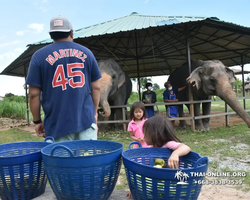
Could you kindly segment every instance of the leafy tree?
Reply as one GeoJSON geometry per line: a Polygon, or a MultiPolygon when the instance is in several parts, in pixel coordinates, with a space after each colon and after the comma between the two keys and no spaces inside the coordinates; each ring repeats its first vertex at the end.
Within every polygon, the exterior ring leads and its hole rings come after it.
{"type": "Polygon", "coordinates": [[[160,87],[157,83],[154,83],[153,86],[153,90],[157,90],[161,88],[160,87]]]}
{"type": "MultiPolygon", "coordinates": [[[[140,83],[141,89],[143,89],[144,91],[146,83],[148,82],[152,82],[152,77],[141,77],[140,79],[140,83]]],[[[132,81],[135,81],[137,84],[137,78],[132,78],[132,81]]]]}
{"type": "Polygon", "coordinates": [[[15,96],[15,95],[11,93],[7,93],[6,92],[5,97],[10,97],[15,96]]]}
{"type": "Polygon", "coordinates": [[[249,75],[246,79],[246,81],[250,81],[250,77],[249,75]]]}

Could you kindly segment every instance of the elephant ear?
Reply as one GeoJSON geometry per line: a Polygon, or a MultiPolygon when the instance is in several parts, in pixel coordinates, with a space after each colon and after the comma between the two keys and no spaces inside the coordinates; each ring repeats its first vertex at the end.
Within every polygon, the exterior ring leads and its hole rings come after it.
{"type": "Polygon", "coordinates": [[[226,69],[226,72],[229,79],[230,83],[232,83],[236,81],[236,78],[233,70],[229,69],[228,67],[224,68],[226,69]]]}
{"type": "Polygon", "coordinates": [[[118,88],[119,89],[125,82],[126,81],[124,72],[119,75],[118,88]]]}
{"type": "Polygon", "coordinates": [[[202,67],[199,67],[195,69],[186,80],[187,82],[188,83],[192,85],[194,88],[196,85],[197,90],[200,89],[201,85],[202,85],[201,81],[202,67]]]}

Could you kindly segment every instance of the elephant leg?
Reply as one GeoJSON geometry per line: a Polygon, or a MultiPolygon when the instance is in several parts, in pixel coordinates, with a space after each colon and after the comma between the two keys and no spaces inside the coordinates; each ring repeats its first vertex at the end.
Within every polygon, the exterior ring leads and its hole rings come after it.
{"type": "MultiPolygon", "coordinates": [[[[114,121],[115,119],[115,109],[113,108],[111,108],[111,113],[109,119],[110,121],[114,121]]],[[[110,129],[108,130],[114,131],[115,129],[115,123],[110,123],[108,127],[110,129]]]]}
{"type": "MultiPolygon", "coordinates": [[[[195,129],[198,130],[204,131],[205,130],[202,122],[202,119],[196,119],[195,122],[195,129]]],[[[196,103],[198,104],[194,104],[194,116],[200,116],[200,103],[196,103]]]]}
{"type": "MultiPolygon", "coordinates": [[[[211,102],[207,102],[209,103],[202,103],[202,111],[203,115],[210,115],[211,107],[211,102]]],[[[210,117],[206,118],[203,118],[202,121],[203,125],[205,129],[205,131],[209,131],[210,129],[210,117]]]]}
{"type": "MultiPolygon", "coordinates": [[[[123,120],[122,108],[115,108],[114,111],[115,117],[114,115],[115,119],[116,120],[123,120]]],[[[122,103],[126,100],[124,100],[124,96],[121,95],[117,97],[114,102],[114,105],[124,105],[124,103],[122,103]]],[[[115,126],[116,129],[119,130],[123,130],[123,124],[121,123],[116,123],[115,126]]]]}
{"type": "MultiPolygon", "coordinates": [[[[107,128],[107,124],[102,123],[98,123],[98,133],[100,133],[100,134],[105,132],[106,128],[107,128]]],[[[104,121],[104,118],[100,115],[98,115],[98,122],[103,121],[104,121]]]]}
{"type": "MultiPolygon", "coordinates": [[[[183,103],[182,105],[178,105],[178,116],[180,117],[184,117],[183,107],[183,103]]],[[[182,127],[186,127],[187,125],[185,120],[180,120],[179,126],[182,127]]]]}

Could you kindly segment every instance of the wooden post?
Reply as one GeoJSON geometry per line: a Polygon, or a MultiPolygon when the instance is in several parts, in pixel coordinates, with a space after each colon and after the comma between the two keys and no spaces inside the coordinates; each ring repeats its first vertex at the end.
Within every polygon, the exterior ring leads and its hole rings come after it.
{"type": "MultiPolygon", "coordinates": [[[[225,118],[226,126],[229,126],[229,115],[225,115],[225,118]]],[[[225,103],[225,113],[228,113],[228,105],[229,104],[225,103]]]]}
{"type": "Polygon", "coordinates": [[[26,103],[26,108],[27,120],[27,124],[30,125],[29,118],[29,106],[28,101],[29,103],[28,99],[28,95],[26,81],[27,74],[25,65],[24,64],[24,69],[25,83],[25,89],[26,103]]]}
{"type": "MultiPolygon", "coordinates": [[[[123,106],[122,111],[123,120],[125,121],[126,120],[126,116],[125,109],[123,106]]],[[[124,122],[123,125],[123,131],[127,131],[126,123],[124,122]]]]}
{"type": "MultiPolygon", "coordinates": [[[[190,83],[188,88],[189,92],[189,101],[191,102],[190,107],[190,115],[192,116],[191,125],[191,130],[194,131],[195,129],[194,112],[193,96],[192,93],[191,87],[190,83]]],[[[186,46],[187,58],[189,69],[189,74],[191,74],[191,63],[190,50],[189,35],[188,26],[184,27],[186,28],[186,32],[185,37],[186,35],[186,46]]]]}
{"type": "Polygon", "coordinates": [[[241,61],[242,75],[242,85],[243,95],[244,99],[243,100],[243,105],[245,111],[246,109],[246,104],[245,95],[246,97],[245,91],[245,87],[244,72],[244,66],[243,55],[241,55],[241,61]]]}

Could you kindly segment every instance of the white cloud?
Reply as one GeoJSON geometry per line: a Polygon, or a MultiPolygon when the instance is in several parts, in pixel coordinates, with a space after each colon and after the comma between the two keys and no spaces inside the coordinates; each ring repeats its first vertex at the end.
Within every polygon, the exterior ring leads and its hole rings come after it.
{"type": "Polygon", "coordinates": [[[26,49],[22,48],[17,48],[13,51],[20,52],[22,52],[26,49]]]}
{"type": "Polygon", "coordinates": [[[35,30],[35,33],[41,33],[42,32],[44,28],[44,24],[34,23],[31,24],[30,25],[29,23],[28,28],[35,30]]]}
{"type": "Polygon", "coordinates": [[[26,30],[22,31],[17,31],[16,34],[17,35],[21,36],[28,32],[31,32],[29,30],[26,30]]]}
{"type": "Polygon", "coordinates": [[[14,40],[14,41],[4,43],[0,43],[0,47],[5,47],[10,45],[14,45],[19,43],[22,41],[18,40],[14,40]]]}
{"type": "Polygon", "coordinates": [[[44,8],[46,7],[39,7],[39,9],[43,12],[47,12],[52,9],[50,8],[52,7],[46,8],[48,7],[44,8]]]}

